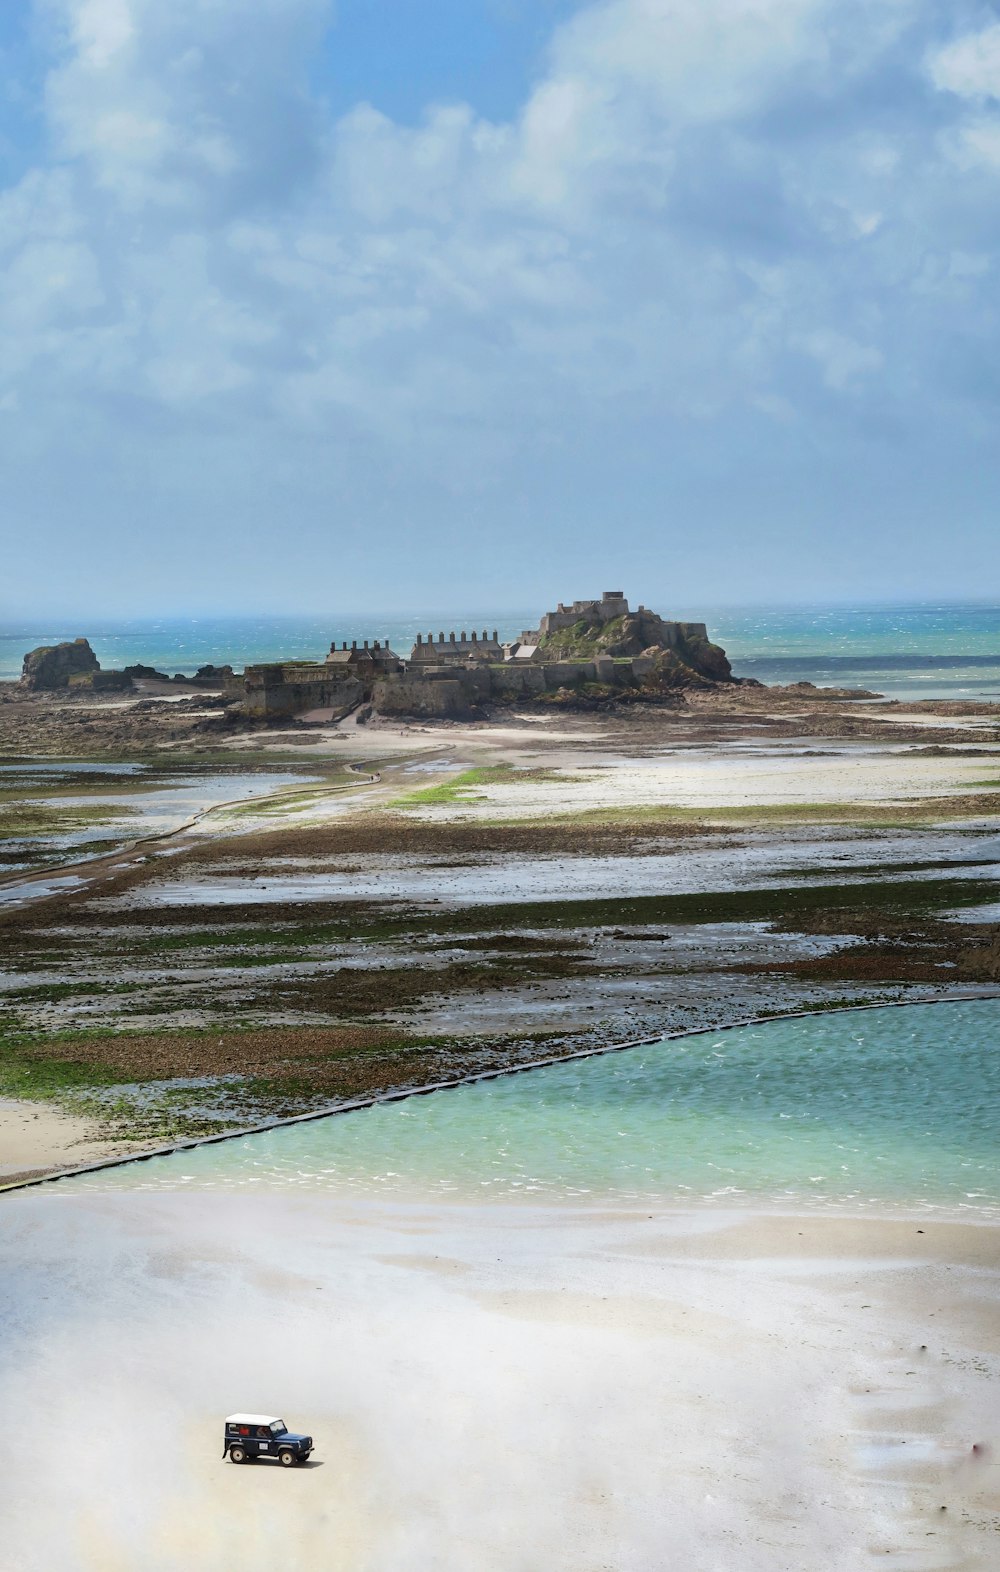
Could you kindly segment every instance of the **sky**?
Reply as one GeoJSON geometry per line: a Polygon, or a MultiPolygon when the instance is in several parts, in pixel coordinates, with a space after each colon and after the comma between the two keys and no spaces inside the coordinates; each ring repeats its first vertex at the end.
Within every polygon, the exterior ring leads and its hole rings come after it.
{"type": "Polygon", "coordinates": [[[547,604],[621,586],[650,605],[995,596],[1000,565],[1000,6],[950,0],[170,0],[5,0],[0,22],[0,615],[224,612],[547,604]]]}

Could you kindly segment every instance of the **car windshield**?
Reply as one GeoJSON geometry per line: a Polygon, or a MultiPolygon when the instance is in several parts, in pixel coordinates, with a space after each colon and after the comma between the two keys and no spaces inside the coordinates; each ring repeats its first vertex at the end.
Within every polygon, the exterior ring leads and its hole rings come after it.
{"type": "Polygon", "coordinates": [[[286,1432],[286,1426],[282,1420],[274,1420],[269,1427],[272,1434],[276,1436],[286,1432]]]}

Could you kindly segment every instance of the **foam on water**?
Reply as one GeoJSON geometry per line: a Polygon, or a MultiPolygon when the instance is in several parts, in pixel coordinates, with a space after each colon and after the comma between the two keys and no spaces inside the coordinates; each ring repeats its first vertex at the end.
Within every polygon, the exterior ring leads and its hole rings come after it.
{"type": "Polygon", "coordinates": [[[296,1187],[385,1195],[601,1203],[612,1201],[766,1203],[821,1207],[936,1209],[974,1217],[1000,1216],[1000,1054],[1000,999],[982,999],[944,1005],[916,1005],[787,1020],[682,1038],[291,1126],[63,1182],[58,1189],[296,1187]]]}

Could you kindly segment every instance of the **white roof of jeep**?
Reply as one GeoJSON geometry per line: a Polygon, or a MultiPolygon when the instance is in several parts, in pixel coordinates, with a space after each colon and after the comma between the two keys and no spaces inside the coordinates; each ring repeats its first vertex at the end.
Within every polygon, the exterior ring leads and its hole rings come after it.
{"type": "Polygon", "coordinates": [[[242,1424],[260,1426],[268,1426],[274,1423],[283,1423],[283,1421],[275,1416],[267,1416],[256,1414],[248,1414],[242,1413],[228,1416],[225,1421],[226,1425],[237,1424],[242,1424]]]}

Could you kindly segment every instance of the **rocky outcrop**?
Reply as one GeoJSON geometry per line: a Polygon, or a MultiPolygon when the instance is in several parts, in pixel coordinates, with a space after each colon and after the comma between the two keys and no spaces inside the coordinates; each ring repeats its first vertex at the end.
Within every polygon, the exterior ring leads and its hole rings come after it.
{"type": "Polygon", "coordinates": [[[643,692],[653,694],[673,689],[688,687],[709,686],[714,679],[700,672],[682,658],[675,650],[652,648],[643,653],[639,686],[643,692]]]}
{"type": "Polygon", "coordinates": [[[709,640],[705,624],[669,621],[641,606],[638,610],[604,621],[596,612],[577,621],[572,627],[562,629],[541,638],[536,658],[540,660],[566,658],[654,659],[658,662],[659,679],[664,685],[676,686],[733,681],[731,666],[723,649],[709,640]]]}
{"type": "Polygon", "coordinates": [[[130,692],[133,688],[132,678],[124,671],[110,670],[112,671],[97,671],[79,680],[95,692],[130,692]]]}
{"type": "Polygon", "coordinates": [[[210,664],[198,668],[193,677],[182,673],[170,674],[148,665],[134,664],[124,668],[124,674],[131,679],[142,681],[153,681],[183,686],[206,687],[221,687],[234,675],[231,665],[218,666],[210,664]]]}
{"type": "Polygon", "coordinates": [[[101,669],[87,638],[78,639],[51,646],[40,646],[24,656],[21,682],[25,687],[35,690],[62,690],[81,679],[89,679],[101,669]]]}
{"type": "Polygon", "coordinates": [[[209,664],[198,668],[193,678],[189,679],[193,684],[202,684],[214,686],[223,684],[233,676],[233,667],[228,664],[221,666],[209,664]]]}

